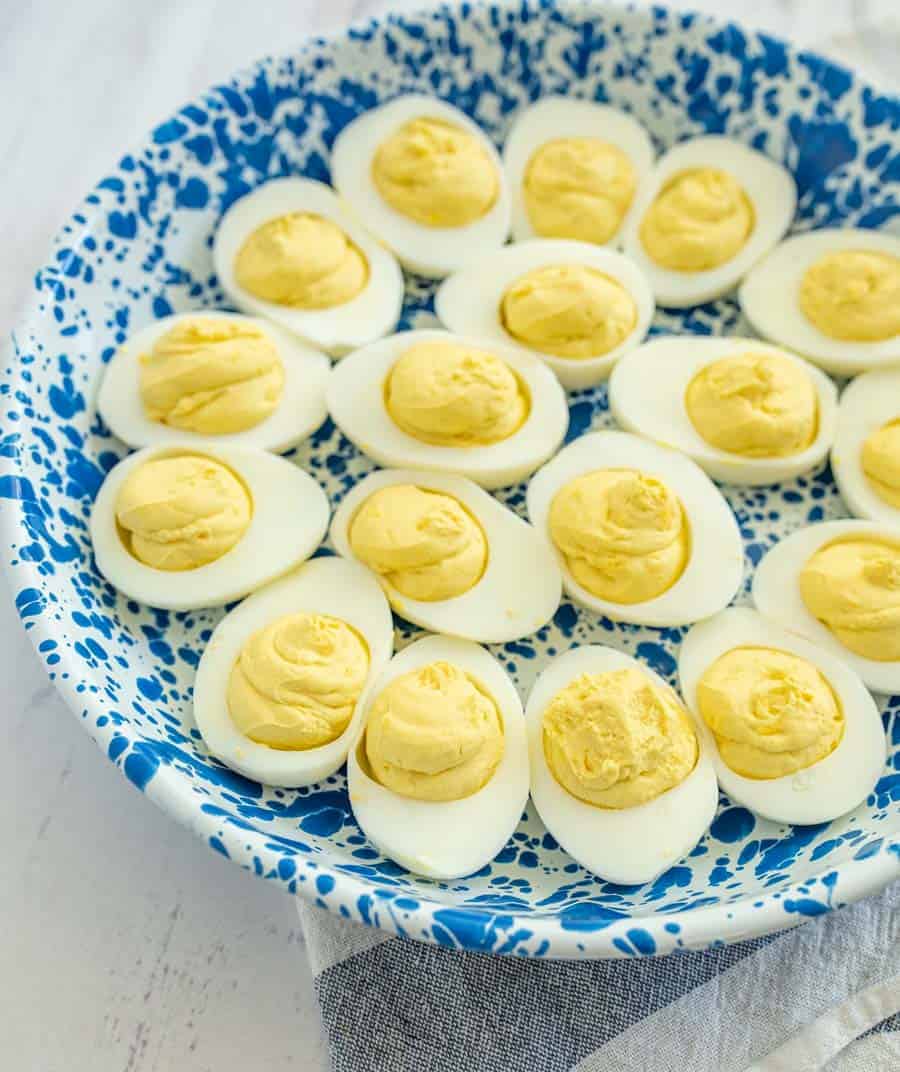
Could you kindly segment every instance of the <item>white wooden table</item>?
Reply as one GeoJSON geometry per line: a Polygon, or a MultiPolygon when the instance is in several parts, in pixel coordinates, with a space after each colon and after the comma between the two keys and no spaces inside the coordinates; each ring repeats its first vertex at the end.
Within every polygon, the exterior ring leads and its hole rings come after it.
{"type": "MultiPolygon", "coordinates": [[[[95,748],[51,688],[3,593],[0,603],[0,673],[5,699],[0,741],[0,807],[5,829],[0,887],[0,1066],[19,1072],[187,1072],[296,1069],[315,1072],[328,1064],[292,900],[205,849],[131,788],[95,748]]],[[[95,179],[116,160],[122,149],[201,89],[261,54],[285,50],[308,34],[338,29],[352,19],[396,7],[421,7],[421,1],[341,0],[159,0],[125,4],[117,0],[4,0],[0,8],[0,156],[3,161],[0,315],[6,334],[54,231],[95,179]]],[[[806,3],[801,0],[698,0],[686,6],[718,12],[817,46],[890,80],[900,32],[895,0],[806,3]]]]}

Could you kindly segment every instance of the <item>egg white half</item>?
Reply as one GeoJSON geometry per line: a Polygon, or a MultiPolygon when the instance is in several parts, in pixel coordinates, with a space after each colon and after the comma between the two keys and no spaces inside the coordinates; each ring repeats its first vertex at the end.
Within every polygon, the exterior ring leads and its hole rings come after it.
{"type": "Polygon", "coordinates": [[[194,687],[194,718],[209,751],[225,764],[245,776],[269,785],[296,788],[318,782],[335,772],[345,760],[352,741],[356,739],[367,692],[389,661],[393,646],[393,627],[390,609],[380,587],[367,570],[352,562],[332,556],[307,561],[297,570],[253,593],[219,623],[201,657],[194,687]],[[370,661],[366,682],[347,728],[331,743],[305,750],[282,750],[252,740],[239,731],[229,715],[227,693],[231,672],[244,646],[253,634],[282,617],[303,612],[330,616],[342,620],[366,640],[370,661]]]}
{"type": "Polygon", "coordinates": [[[398,333],[351,354],[332,370],[327,387],[328,412],[346,437],[379,465],[447,472],[464,476],[489,489],[510,485],[525,478],[557,450],[568,427],[568,410],[563,390],[550,370],[526,351],[496,342],[455,335],[448,332],[430,330],[398,333]],[[510,366],[530,393],[530,411],[523,425],[509,437],[494,444],[462,447],[427,444],[404,432],[393,422],[385,403],[385,387],[394,364],[409,348],[420,343],[441,341],[491,352],[510,366]]]}
{"type": "MultiPolygon", "coordinates": [[[[610,105],[560,96],[547,96],[529,106],[516,117],[503,148],[503,159],[512,198],[512,232],[515,242],[537,237],[527,212],[523,189],[525,174],[531,158],[547,142],[560,139],[589,137],[598,139],[617,148],[627,156],[634,170],[639,185],[652,169],[655,154],[649,134],[641,124],[624,111],[610,105]]],[[[622,230],[621,226],[608,244],[615,243],[622,230]]],[[[636,196],[622,221],[633,211],[636,196]]]]}
{"type": "Polygon", "coordinates": [[[705,833],[714,817],[718,800],[718,788],[706,738],[695,724],[699,748],[696,766],[682,782],[645,804],[623,809],[608,809],[594,806],[573,796],[557,781],[548,765],[543,745],[543,715],[552,699],[582,673],[596,674],[636,667],[659,688],[671,692],[671,688],[646,665],[619,651],[603,646],[591,645],[575,648],[551,660],[540,673],[528,699],[525,712],[531,768],[531,795],[547,830],[578,863],[607,881],[625,884],[639,884],[651,881],[689,853],[705,833]]]}
{"type": "Polygon", "coordinates": [[[872,487],[862,468],[862,449],[869,436],[887,423],[900,418],[900,367],[866,373],[853,380],[842,392],[838,409],[836,433],[831,453],[831,466],[841,496],[852,514],[858,517],[900,526],[900,511],[882,499],[872,487]]]}
{"type": "Polygon", "coordinates": [[[689,458],[637,436],[615,430],[586,434],[564,448],[532,478],[527,494],[528,516],[559,562],[565,592],[578,603],[612,620],[661,627],[687,624],[714,615],[729,603],[741,585],[743,570],[743,548],[737,524],[728,504],[703,471],[689,458]],[[562,555],[553,545],[549,527],[550,508],[557,493],[575,478],[600,469],[635,469],[661,480],[681,501],[690,533],[690,553],[683,573],[669,589],[653,599],[633,604],[618,604],[596,597],[577,582],[571,574],[562,555]]]}
{"type": "Polygon", "coordinates": [[[338,136],[333,146],[331,163],[332,179],[339,194],[375,237],[393,251],[406,269],[426,277],[440,278],[471,262],[476,261],[506,241],[510,226],[510,197],[499,155],[484,131],[462,111],[434,97],[410,93],[367,111],[347,125],[338,136]],[[403,124],[415,118],[443,119],[462,128],[477,139],[496,168],[498,191],[496,201],[485,215],[464,226],[441,228],[423,225],[392,208],[381,196],[372,178],[373,159],[379,147],[403,124]]]}
{"type": "Polygon", "coordinates": [[[409,484],[455,497],[481,525],[489,547],[485,571],[473,588],[454,598],[430,602],[413,600],[399,592],[384,578],[380,580],[393,609],[402,617],[424,629],[482,643],[502,643],[525,637],[547,623],[556,611],[561,597],[561,578],[554,553],[532,527],[467,478],[444,473],[394,469],[373,472],[353,487],[336,510],[330,532],[332,543],[341,556],[355,558],[349,542],[349,527],[358,509],[375,492],[390,485],[409,484]]]}
{"type": "Polygon", "coordinates": [[[135,332],[117,350],[105,370],[97,399],[97,407],[101,417],[116,437],[132,447],[207,439],[188,430],[168,426],[147,416],[140,394],[140,356],[150,353],[159,338],[183,320],[217,319],[254,325],[266,334],[275,345],[284,369],[283,391],[277,407],[269,417],[245,431],[212,437],[215,444],[258,447],[276,452],[283,452],[298,444],[320,426],[326,417],[325,386],[331,363],[325,355],[306,346],[276,325],[260,319],[219,311],[200,309],[162,318],[135,332]]]}
{"type": "Polygon", "coordinates": [[[521,701],[513,683],[499,662],[477,644],[442,636],[426,636],[395,655],[366,697],[362,728],[375,699],[395,678],[435,661],[446,660],[472,675],[494,699],[503,722],[505,750],[493,775],[479,791],[460,800],[445,802],[421,801],[398,795],[371,778],[359,757],[364,741],[361,733],[348,758],[348,785],[351,807],[362,830],[379,851],[408,870],[435,879],[453,879],[474,873],[491,861],[508,841],[524,811],[528,795],[528,753],[521,701]]]}
{"type": "Polygon", "coordinates": [[[857,674],[837,657],[795,634],[783,630],[762,615],[746,608],[731,608],[693,627],[684,639],[679,658],[679,675],[682,693],[707,741],[720,786],[733,802],[744,805],[761,816],[781,823],[808,824],[830,821],[861,804],[874,787],[884,767],[886,755],[885,735],[876,705],[857,674]],[[713,735],[701,717],[697,703],[697,687],[701,676],[722,655],[739,646],[763,647],[792,653],[811,662],[825,676],[845,712],[845,731],[839,744],[830,755],[802,771],[772,779],[751,779],[738,774],[722,761],[713,735]]]}
{"type": "Polygon", "coordinates": [[[888,694],[900,692],[900,661],[884,662],[867,659],[848,650],[825,625],[811,614],[802,599],[799,584],[799,575],[809,558],[823,546],[836,540],[850,538],[883,538],[900,545],[900,526],[859,520],[838,520],[814,524],[793,533],[769,549],[757,567],[753,581],[753,600],[761,615],[777,622],[785,629],[803,636],[853,669],[871,690],[888,694]]]}
{"type": "Polygon", "coordinates": [[[452,331],[518,347],[534,355],[549,366],[566,389],[580,389],[596,385],[606,378],[617,361],[645,338],[654,312],[654,302],[648,281],[635,263],[614,250],[586,243],[561,239],[534,239],[502,248],[480,258],[444,282],[435,296],[435,310],[441,322],[452,331]],[[555,265],[583,265],[603,273],[616,281],[632,296],[638,312],[635,327],[619,346],[601,356],[584,359],[563,358],[526,347],[507,332],[501,320],[501,303],[507,289],[524,274],[536,269],[555,265]]]}
{"type": "Polygon", "coordinates": [[[175,611],[218,606],[240,598],[291,569],[312,554],[322,540],[328,525],[329,507],[327,497],[316,481],[292,462],[269,453],[246,447],[223,447],[206,440],[192,440],[141,449],[118,463],[107,475],[91,510],[90,531],[97,568],[110,584],[130,598],[149,605],[175,611]],[[167,571],[150,567],[130,554],[119,536],[114,505],[123,483],[133,470],[148,461],[179,454],[201,454],[217,461],[233,471],[249,491],[253,508],[252,519],[242,538],[218,560],[191,570],[167,571]]]}
{"type": "Polygon", "coordinates": [[[845,250],[874,250],[900,257],[900,237],[875,230],[847,228],[826,228],[792,236],[773,249],[749,272],[740,289],[738,296],[743,313],[760,335],[796,351],[834,375],[851,376],[863,371],[900,361],[900,336],[878,342],[857,342],[834,339],[820,331],[806,318],[799,305],[800,285],[807,270],[824,255],[845,250]]]}
{"type": "Polygon", "coordinates": [[[617,422],[625,429],[681,451],[690,457],[715,480],[736,485],[762,485],[792,479],[822,464],[834,439],[837,416],[837,391],[831,380],[816,367],[789,353],[753,339],[729,337],[666,336],[648,341],[624,357],[613,370],[609,386],[610,409],[617,422]],[[706,366],[717,360],[747,352],[784,357],[802,367],[813,383],[818,401],[818,429],[813,443],[800,453],[784,458],[746,458],[717,448],[705,441],[692,424],[685,405],[686,392],[693,378],[706,366]]]}
{"type": "Polygon", "coordinates": [[[648,278],[658,305],[675,308],[698,305],[723,295],[734,289],[750,268],[784,236],[794,216],[797,194],[793,178],[785,168],[761,153],[735,140],[720,135],[707,135],[676,144],[659,159],[651,176],[640,188],[622,233],[624,251],[634,260],[648,278]],[[733,258],[715,268],[693,272],[667,269],[654,262],[645,251],[639,232],[642,221],[664,184],[679,172],[702,167],[718,168],[730,173],[741,183],[754,208],[755,219],[754,228],[745,244],[733,258]]]}
{"type": "Polygon", "coordinates": [[[308,179],[288,177],[270,180],[237,201],[225,212],[214,237],[213,258],[216,273],[225,291],[240,309],[249,314],[266,318],[311,344],[337,357],[393,331],[400,316],[404,286],[401,271],[393,255],[374,239],[326,184],[308,179]],[[262,300],[241,287],[235,276],[234,263],[242,244],[256,230],[270,220],[294,212],[306,212],[328,219],[341,228],[364,255],[369,267],[368,280],[360,293],[349,301],[326,309],[301,309],[262,300]]]}

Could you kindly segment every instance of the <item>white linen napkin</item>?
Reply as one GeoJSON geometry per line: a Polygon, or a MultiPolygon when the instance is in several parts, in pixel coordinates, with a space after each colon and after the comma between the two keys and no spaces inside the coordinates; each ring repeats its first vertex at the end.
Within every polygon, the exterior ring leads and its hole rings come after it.
{"type": "Polygon", "coordinates": [[[541,961],[463,952],[394,937],[335,917],[302,901],[298,905],[335,1072],[570,1072],[888,1072],[900,1070],[900,882],[881,894],[778,935],[705,951],[676,952],[668,957],[607,961],[541,961]]]}

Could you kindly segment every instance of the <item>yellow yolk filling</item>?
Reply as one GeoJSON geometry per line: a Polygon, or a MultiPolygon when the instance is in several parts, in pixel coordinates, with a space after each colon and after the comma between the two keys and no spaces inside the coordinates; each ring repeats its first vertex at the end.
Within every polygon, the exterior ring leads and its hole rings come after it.
{"type": "Polygon", "coordinates": [[[527,214],[534,231],[541,236],[573,239],[601,244],[607,243],[617,232],[634,196],[637,180],[634,169],[627,155],[617,147],[591,136],[555,139],[542,145],[531,157],[524,174],[523,191],[527,214]]]}
{"type": "Polygon", "coordinates": [[[801,280],[799,295],[800,308],[809,321],[823,334],[841,341],[878,342],[900,335],[900,258],[874,250],[842,250],[824,256],[809,267],[801,280]]]}
{"type": "Polygon", "coordinates": [[[281,750],[303,750],[318,747],[336,739],[346,730],[366,680],[369,667],[369,652],[363,638],[344,621],[326,615],[300,612],[277,620],[252,634],[244,645],[229,677],[226,702],[232,720],[242,734],[254,741],[281,750]]]}
{"type": "Polygon", "coordinates": [[[675,494],[660,480],[635,470],[597,470],[572,480],[557,493],[550,507],[549,525],[552,541],[563,556],[573,578],[594,596],[618,604],[636,604],[655,598],[670,588],[682,574],[689,558],[690,548],[689,532],[681,503],[675,494]]]}
{"type": "Polygon", "coordinates": [[[900,544],[872,537],[842,539],[822,547],[809,558],[798,576],[801,596],[809,612],[823,623],[848,650],[867,659],[884,662],[900,660],[900,544]]]}
{"type": "Polygon", "coordinates": [[[115,513],[124,545],[135,558],[153,568],[170,571],[190,570],[213,562],[230,550],[243,536],[251,522],[252,504],[249,493],[238,477],[224,465],[210,458],[197,455],[175,455],[148,461],[134,469],[122,484],[116,500],[115,513]]]}
{"type": "Polygon", "coordinates": [[[284,368],[275,345],[262,329],[251,323],[212,318],[197,318],[182,321],[158,338],[150,352],[140,356],[140,396],[148,418],[169,426],[211,436],[241,432],[264,421],[278,406],[284,386],[284,368]]]}
{"type": "Polygon", "coordinates": [[[878,496],[890,506],[900,509],[900,419],[886,423],[870,435],[863,444],[861,459],[863,472],[869,484],[878,496]]]}
{"type": "Polygon", "coordinates": [[[557,782],[577,799],[602,808],[623,809],[647,803],[682,782],[696,766],[699,745],[689,716],[672,690],[659,688],[640,669],[627,668],[598,674],[583,673],[554,696],[543,715],[543,748],[548,765],[557,782]]]}
{"type": "Polygon", "coordinates": [[[394,365],[386,382],[385,399],[389,415],[400,429],[420,441],[435,445],[464,447],[493,444],[509,437],[521,427],[528,415],[530,404],[527,390],[510,367],[498,356],[453,342],[421,342],[405,352],[394,365]]]}
{"type": "Polygon", "coordinates": [[[375,780],[397,794],[423,801],[453,801],[475,794],[490,780],[502,757],[504,745],[503,723],[495,700],[477,680],[457,666],[439,660],[394,679],[375,699],[368,718],[364,741],[365,758],[375,780]]]}
{"type": "Polygon", "coordinates": [[[844,732],[845,718],[839,702],[827,680],[817,668],[805,659],[783,651],[759,647],[738,647],[720,656],[705,672],[698,683],[697,696],[700,714],[714,735],[722,760],[739,775],[755,779],[772,779],[792,774],[824,759],[836,748],[844,732]]]}
{"type": "Polygon", "coordinates": [[[404,123],[377,149],[372,162],[372,178],[382,198],[400,214],[428,227],[441,228],[461,227],[480,219],[492,208],[498,196],[499,182],[495,163],[477,137],[457,124],[438,118],[419,117],[404,123]]]}
{"type": "Polygon", "coordinates": [[[351,521],[348,537],[354,555],[404,596],[419,601],[439,601],[459,596],[473,587],[480,579],[486,566],[488,554],[487,540],[480,525],[462,504],[452,496],[409,485],[392,485],[375,492],[364,502],[351,521]]]}
{"type": "Polygon", "coordinates": [[[693,272],[713,269],[729,261],[744,247],[754,228],[755,218],[753,206],[743,186],[730,173],[714,168],[696,168],[676,174],[664,184],[641,223],[640,237],[646,253],[659,266],[676,271],[693,272]]]}
{"type": "Polygon", "coordinates": [[[249,235],[237,253],[234,266],[236,280],[242,288],[261,300],[302,310],[322,310],[345,304],[358,295],[368,283],[369,267],[364,255],[339,226],[329,219],[309,213],[295,212],[268,221],[249,235]]]}
{"type": "Polygon", "coordinates": [[[785,457],[799,453],[809,447],[816,437],[818,424],[818,406],[815,388],[809,376],[802,367],[780,355],[747,353],[714,361],[699,371],[688,386],[685,397],[686,410],[695,429],[706,442],[719,449],[747,457],[785,457]]]}
{"type": "Polygon", "coordinates": [[[579,265],[550,265],[530,271],[509,285],[501,300],[500,319],[506,331],[517,341],[535,350],[562,358],[585,359],[606,355],[620,345],[635,328],[637,321],[637,307],[630,293],[616,280],[595,269],[579,265]]]}

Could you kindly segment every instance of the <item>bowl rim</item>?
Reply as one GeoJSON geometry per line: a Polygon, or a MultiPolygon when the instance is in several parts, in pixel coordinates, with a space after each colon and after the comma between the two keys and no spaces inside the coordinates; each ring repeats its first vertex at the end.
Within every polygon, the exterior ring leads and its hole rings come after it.
{"type": "MultiPolygon", "coordinates": [[[[300,881],[275,869],[265,876],[294,894],[336,914],[348,915],[328,894],[338,891],[343,902],[368,905],[358,920],[387,932],[469,950],[542,957],[582,959],[659,955],[681,949],[707,949],[785,930],[816,916],[875,893],[900,876],[900,831],[864,844],[865,854],[824,869],[781,889],[714,905],[624,917],[599,905],[567,923],[559,913],[478,907],[414,893],[350,873],[340,866],[304,857],[304,870],[318,881],[300,881]],[[441,937],[433,928],[442,922],[453,921],[452,936],[441,937]],[[809,899],[810,888],[819,885],[825,901],[809,899]],[[535,949],[520,944],[524,937],[535,949]]],[[[302,40],[292,52],[264,55],[232,72],[226,79],[207,87],[182,106],[201,101],[220,86],[242,82],[259,70],[287,58],[300,59],[313,50],[337,46],[350,36],[382,26],[401,25],[441,14],[467,20],[473,13],[528,8],[532,16],[557,9],[577,14],[596,11],[590,0],[477,0],[458,6],[447,3],[365,18],[302,40]]],[[[244,856],[247,841],[267,839],[263,831],[240,828],[194,807],[179,788],[183,781],[174,766],[162,763],[146,786],[131,782],[178,822],[242,868],[259,873],[244,856]]],[[[840,63],[772,35],[714,15],[613,1],[603,5],[603,14],[650,22],[662,17],[688,18],[713,30],[777,42],[790,55],[814,55],[826,67],[845,73],[853,87],[877,88],[840,63]]],[[[84,698],[78,689],[81,667],[70,647],[59,647],[52,682],[68,707],[105,756],[114,725],[107,732],[86,718],[84,698]]],[[[41,586],[36,564],[19,560],[14,567],[7,548],[26,535],[19,497],[0,501],[0,531],[5,540],[0,558],[11,595],[30,584],[41,586]]],[[[63,244],[75,248],[100,215],[95,184],[57,229],[42,267],[63,244]]],[[[14,390],[21,376],[17,329],[40,318],[39,297],[33,293],[25,300],[7,338],[0,382],[14,390]]],[[[27,624],[18,616],[40,659],[40,643],[55,637],[45,618],[33,619],[27,624]]],[[[18,457],[9,467],[14,477],[28,479],[18,457]]],[[[898,94],[878,89],[880,95],[900,100],[898,94]]],[[[260,843],[255,854],[264,856],[269,852],[260,843]]],[[[144,144],[146,134],[130,147],[144,144]]],[[[127,776],[122,764],[111,760],[127,776]]]]}

